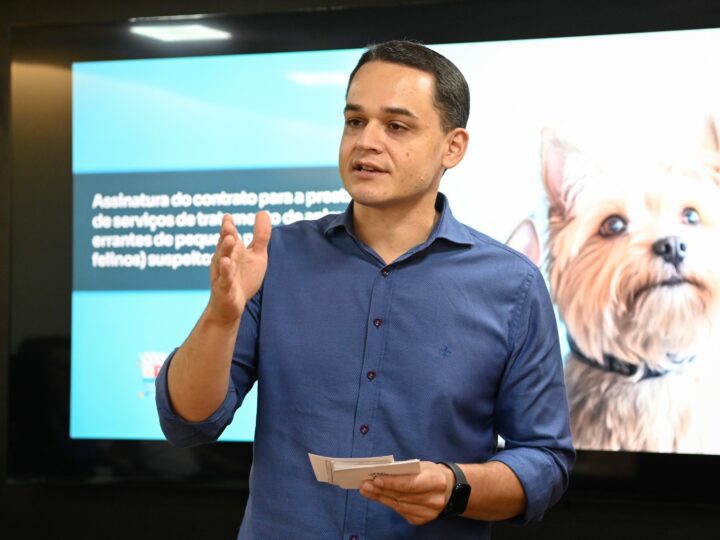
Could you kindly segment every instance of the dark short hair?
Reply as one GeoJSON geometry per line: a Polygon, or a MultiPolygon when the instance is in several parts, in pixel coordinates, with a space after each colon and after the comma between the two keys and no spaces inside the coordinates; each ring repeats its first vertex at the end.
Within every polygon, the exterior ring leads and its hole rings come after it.
{"type": "Polygon", "coordinates": [[[431,49],[418,42],[409,40],[394,40],[370,46],[360,58],[349,78],[347,91],[357,71],[365,64],[372,61],[379,61],[407,66],[432,74],[435,81],[434,104],[440,114],[443,129],[447,132],[457,127],[465,128],[469,117],[470,99],[469,89],[466,79],[455,65],[445,57],[431,49]]]}

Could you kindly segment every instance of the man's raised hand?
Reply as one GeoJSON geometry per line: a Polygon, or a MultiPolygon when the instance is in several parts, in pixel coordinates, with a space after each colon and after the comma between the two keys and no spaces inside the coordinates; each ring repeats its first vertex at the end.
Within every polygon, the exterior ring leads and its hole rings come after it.
{"type": "Polygon", "coordinates": [[[238,322],[247,303],[258,291],[263,281],[267,266],[267,248],[271,233],[270,217],[266,211],[256,213],[252,242],[248,246],[244,246],[231,216],[227,214],[223,216],[219,240],[211,264],[210,273],[211,293],[208,315],[215,321],[226,324],[233,324],[238,322]]]}

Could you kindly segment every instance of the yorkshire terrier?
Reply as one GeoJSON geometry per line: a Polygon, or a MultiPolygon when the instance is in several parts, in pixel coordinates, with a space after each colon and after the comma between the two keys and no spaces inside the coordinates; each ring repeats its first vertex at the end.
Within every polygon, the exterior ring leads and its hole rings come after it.
{"type": "MultiPolygon", "coordinates": [[[[542,176],[548,204],[546,268],[552,296],[567,333],[569,352],[564,364],[574,443],[580,449],[694,453],[720,453],[720,421],[716,420],[720,402],[720,342],[714,334],[720,334],[720,168],[718,164],[718,132],[709,120],[702,162],[692,167],[682,164],[637,170],[628,167],[600,169],[570,143],[548,128],[542,132],[542,176]]],[[[507,241],[539,264],[543,248],[531,220],[524,221],[507,241]]]]}

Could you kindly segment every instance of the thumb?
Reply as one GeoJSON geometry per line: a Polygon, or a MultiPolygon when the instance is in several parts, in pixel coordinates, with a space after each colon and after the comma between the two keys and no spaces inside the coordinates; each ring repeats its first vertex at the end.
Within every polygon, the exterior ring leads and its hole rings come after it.
{"type": "Polygon", "coordinates": [[[253,250],[266,251],[271,235],[271,223],[269,214],[265,211],[261,211],[256,214],[253,231],[253,239],[248,248],[252,248],[253,250]]]}

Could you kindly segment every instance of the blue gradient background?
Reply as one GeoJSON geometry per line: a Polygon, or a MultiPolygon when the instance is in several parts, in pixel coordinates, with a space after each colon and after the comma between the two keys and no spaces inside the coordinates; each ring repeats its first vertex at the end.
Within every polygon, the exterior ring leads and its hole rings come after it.
{"type": "Polygon", "coordinates": [[[295,167],[336,165],[338,143],[342,128],[345,82],[359,56],[356,50],[267,54],[73,63],[73,173],[81,173],[295,167]]]}
{"type": "MultiPolygon", "coordinates": [[[[171,351],[182,343],[204,308],[208,298],[209,291],[75,291],[72,298],[71,395],[70,435],[74,438],[113,439],[163,439],[155,407],[154,392],[147,393],[147,384],[142,377],[138,355],[145,351],[171,351]]],[[[256,391],[254,387],[237,413],[233,422],[222,435],[221,440],[238,440],[249,441],[253,440],[256,410],[256,391]]]]}

